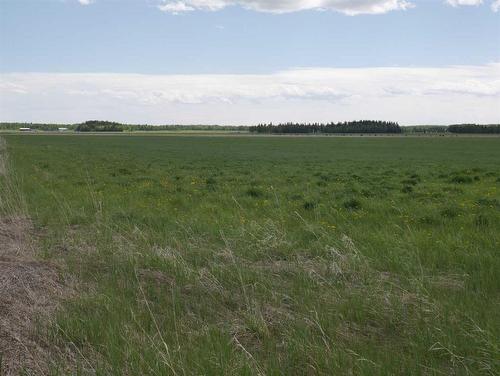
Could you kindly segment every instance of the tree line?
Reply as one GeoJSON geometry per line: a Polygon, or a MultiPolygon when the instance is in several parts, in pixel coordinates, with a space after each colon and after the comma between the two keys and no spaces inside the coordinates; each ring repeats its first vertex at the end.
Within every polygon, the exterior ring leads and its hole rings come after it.
{"type": "Polygon", "coordinates": [[[9,130],[17,130],[20,128],[29,128],[33,130],[44,131],[58,131],[59,128],[66,128],[73,131],[76,127],[76,125],[61,124],[47,123],[27,123],[5,122],[0,122],[0,130],[6,131],[9,130]]]}
{"type": "Polygon", "coordinates": [[[0,131],[15,131],[21,128],[29,128],[34,131],[57,131],[61,128],[65,128],[70,131],[87,132],[109,132],[160,131],[244,131],[248,131],[248,126],[234,126],[212,125],[180,125],[176,124],[168,125],[130,124],[126,124],[115,122],[96,120],[91,120],[82,123],[72,124],[39,123],[17,122],[0,122],[0,131]]]}
{"type": "Polygon", "coordinates": [[[75,129],[75,131],[80,132],[123,132],[124,130],[122,124],[114,122],[104,121],[90,120],[92,121],[87,121],[78,125],[75,129]]]}
{"type": "Polygon", "coordinates": [[[81,123],[75,124],[33,123],[0,122],[0,131],[14,131],[20,128],[29,128],[35,131],[57,131],[61,128],[66,128],[70,131],[85,132],[97,132],[172,131],[234,131],[270,134],[308,134],[363,133],[367,134],[388,133],[423,134],[442,134],[446,133],[461,134],[500,134],[500,124],[457,124],[446,126],[407,126],[401,127],[395,122],[376,121],[370,120],[332,123],[299,123],[261,124],[254,126],[187,125],[160,125],[138,124],[126,124],[107,121],[92,120],[81,123]]]}
{"type": "Polygon", "coordinates": [[[231,126],[209,125],[159,125],[137,124],[124,124],[113,122],[91,120],[77,125],[75,129],[78,132],[121,132],[125,131],[128,132],[141,131],[145,132],[152,131],[183,131],[187,130],[192,131],[247,131],[248,127],[244,126],[231,126]]]}
{"type": "Polygon", "coordinates": [[[448,132],[455,133],[469,134],[473,133],[478,134],[500,134],[500,124],[491,124],[487,125],[475,124],[456,124],[448,126],[448,132]]]}
{"type": "Polygon", "coordinates": [[[364,120],[360,121],[341,122],[335,123],[333,122],[324,124],[322,123],[281,123],[276,125],[271,123],[267,124],[260,124],[256,126],[249,127],[249,131],[253,133],[282,134],[308,134],[363,133],[402,133],[402,128],[395,122],[368,120],[364,120]]]}

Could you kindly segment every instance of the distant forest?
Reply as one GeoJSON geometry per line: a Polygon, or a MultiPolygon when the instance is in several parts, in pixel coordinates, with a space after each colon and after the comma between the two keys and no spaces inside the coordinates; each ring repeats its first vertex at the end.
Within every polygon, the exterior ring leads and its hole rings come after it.
{"type": "Polygon", "coordinates": [[[368,120],[361,121],[357,121],[333,123],[322,124],[318,123],[311,123],[307,124],[303,123],[286,123],[274,125],[275,124],[262,124],[255,126],[249,127],[249,131],[253,133],[284,134],[304,134],[311,133],[315,134],[344,133],[402,133],[402,129],[398,123],[392,122],[368,120]]]}
{"type": "Polygon", "coordinates": [[[0,122],[0,130],[19,130],[19,128],[29,128],[34,131],[57,131],[61,128],[66,128],[70,131],[83,132],[123,132],[146,131],[247,131],[249,126],[232,126],[210,125],[159,125],[137,124],[124,124],[115,122],[95,120],[91,120],[77,124],[58,124],[36,123],[26,123],[4,122],[0,122]]]}
{"type": "Polygon", "coordinates": [[[80,124],[76,126],[75,131],[80,132],[123,132],[124,128],[122,124],[114,122],[102,121],[87,121],[87,122],[80,124]]]}
{"type": "Polygon", "coordinates": [[[448,132],[455,133],[463,133],[468,134],[472,133],[481,134],[500,134],[500,124],[483,125],[473,124],[457,124],[448,126],[448,132]]]}
{"type": "Polygon", "coordinates": [[[442,134],[446,133],[461,134],[500,134],[500,124],[491,124],[487,125],[477,124],[457,124],[446,126],[421,125],[415,126],[400,126],[397,122],[392,122],[368,120],[320,124],[322,123],[299,123],[261,124],[254,126],[189,125],[169,125],[125,124],[106,121],[92,120],[77,124],[18,123],[0,122],[0,131],[15,130],[22,128],[28,128],[34,131],[52,131],[57,132],[61,127],[73,132],[126,132],[183,131],[224,131],[249,132],[257,134],[401,134],[442,134]]]}

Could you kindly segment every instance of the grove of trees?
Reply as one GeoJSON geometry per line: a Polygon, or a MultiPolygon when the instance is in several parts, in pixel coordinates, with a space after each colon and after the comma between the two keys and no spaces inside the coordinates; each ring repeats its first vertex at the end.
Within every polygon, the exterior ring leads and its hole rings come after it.
{"type": "Polygon", "coordinates": [[[249,131],[255,133],[288,134],[301,134],[356,133],[401,133],[402,130],[398,123],[394,122],[367,120],[363,120],[361,121],[356,121],[333,123],[333,122],[324,124],[322,123],[283,123],[275,125],[271,123],[267,124],[260,124],[256,126],[249,127],[249,131]]]}
{"type": "Polygon", "coordinates": [[[123,132],[123,127],[120,123],[105,121],[101,121],[91,120],[78,125],[75,129],[78,132],[123,132]]]}
{"type": "Polygon", "coordinates": [[[448,132],[455,133],[459,133],[472,134],[470,133],[479,134],[500,134],[500,124],[480,125],[482,124],[456,124],[448,126],[448,132]]]}

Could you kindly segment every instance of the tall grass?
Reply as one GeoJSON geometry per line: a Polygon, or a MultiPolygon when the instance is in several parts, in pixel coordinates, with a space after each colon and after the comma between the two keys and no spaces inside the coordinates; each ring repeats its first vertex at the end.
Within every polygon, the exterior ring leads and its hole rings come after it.
{"type": "Polygon", "coordinates": [[[9,137],[9,144],[30,213],[39,227],[47,259],[63,260],[80,284],[80,294],[61,310],[51,334],[52,341],[75,349],[82,373],[113,374],[425,374],[498,374],[499,298],[499,235],[498,188],[500,149],[497,139],[428,139],[368,140],[170,137],[166,138],[116,137],[98,138],[52,137],[9,137]],[[454,176],[470,176],[472,181],[457,181],[454,176]]]}
{"type": "Polygon", "coordinates": [[[20,184],[19,177],[11,167],[8,153],[7,144],[4,138],[0,136],[0,216],[6,217],[19,216],[25,216],[27,212],[26,202],[20,189],[20,184]]]}

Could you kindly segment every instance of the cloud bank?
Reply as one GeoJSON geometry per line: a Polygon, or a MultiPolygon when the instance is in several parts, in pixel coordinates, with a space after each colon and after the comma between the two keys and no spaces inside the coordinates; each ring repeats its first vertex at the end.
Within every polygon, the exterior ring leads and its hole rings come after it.
{"type": "Polygon", "coordinates": [[[450,5],[454,7],[461,6],[476,6],[481,4],[484,2],[481,0],[446,0],[446,2],[450,5]]]}
{"type": "Polygon", "coordinates": [[[238,5],[246,9],[263,12],[278,13],[286,13],[307,10],[331,10],[350,15],[365,14],[380,14],[395,10],[405,10],[414,6],[408,1],[404,0],[163,0],[163,4],[159,5],[160,10],[173,13],[178,13],[197,10],[214,11],[220,10],[230,6],[238,5]]]}
{"type": "MultiPolygon", "coordinates": [[[[245,9],[263,12],[281,14],[309,10],[328,10],[342,13],[353,16],[363,14],[383,14],[391,11],[400,10],[405,10],[415,7],[414,1],[406,0],[156,0],[160,3],[156,6],[162,11],[174,14],[177,14],[194,11],[217,11],[232,6],[239,6],[245,9]]],[[[483,0],[442,0],[446,3],[454,7],[465,6],[477,6],[483,4],[483,0]]],[[[491,0],[491,9],[496,13],[500,8],[500,0],[491,0]]],[[[89,5],[96,0],[76,0],[82,5],[89,5]]]]}
{"type": "MultiPolygon", "coordinates": [[[[407,0],[163,0],[158,8],[163,11],[175,14],[198,10],[207,11],[217,11],[230,6],[240,6],[246,9],[263,12],[278,13],[278,14],[309,10],[328,10],[335,11],[349,15],[370,14],[381,14],[397,10],[404,10],[412,8],[415,6],[414,2],[407,0]]],[[[454,7],[463,6],[477,6],[482,4],[484,0],[443,0],[448,4],[454,7]]],[[[500,0],[495,0],[491,2],[491,9],[496,12],[500,9],[500,0]]]]}
{"type": "Polygon", "coordinates": [[[455,66],[439,68],[315,68],[293,69],[270,74],[196,75],[86,74],[29,73],[12,73],[0,75],[0,121],[30,121],[75,122],[95,118],[138,123],[197,123],[250,124],[265,121],[334,121],[367,118],[395,120],[408,124],[428,123],[479,122],[500,122],[500,63],[479,66],[455,66]]]}

